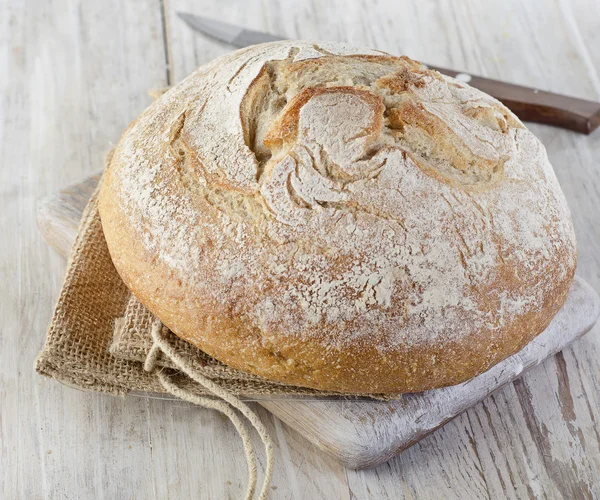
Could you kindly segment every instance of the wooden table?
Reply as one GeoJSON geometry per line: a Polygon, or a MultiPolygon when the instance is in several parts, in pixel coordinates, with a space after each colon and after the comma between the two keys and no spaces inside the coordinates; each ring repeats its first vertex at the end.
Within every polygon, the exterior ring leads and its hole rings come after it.
{"type": "MultiPolygon", "coordinates": [[[[0,498],[110,498],[238,498],[243,492],[246,472],[241,446],[231,425],[219,415],[184,404],[141,398],[121,399],[74,390],[33,374],[33,360],[40,349],[66,263],[44,244],[36,229],[35,214],[40,198],[101,168],[103,154],[133,118],[151,102],[145,90],[177,82],[201,64],[231,49],[194,34],[175,17],[176,10],[192,11],[296,38],[344,40],[418,58],[430,63],[591,99],[600,99],[600,17],[596,0],[450,2],[417,0],[411,2],[242,0],[196,1],[172,0],[79,2],[63,0],[48,2],[0,0],[0,173],[2,234],[0,248],[0,498]]],[[[600,334],[598,325],[590,334],[386,464],[370,471],[349,471],[313,447],[265,411],[257,408],[275,438],[277,458],[272,498],[340,499],[399,498],[592,498],[600,496],[600,334]]],[[[600,132],[588,137],[552,128],[531,125],[545,145],[571,207],[580,246],[579,274],[600,290],[600,132]]]]}

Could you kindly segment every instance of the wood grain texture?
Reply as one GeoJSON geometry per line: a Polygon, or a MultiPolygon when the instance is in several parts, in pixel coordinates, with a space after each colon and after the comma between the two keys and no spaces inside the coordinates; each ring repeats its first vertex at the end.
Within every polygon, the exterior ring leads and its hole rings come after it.
{"type": "MultiPolygon", "coordinates": [[[[518,377],[590,330],[600,315],[600,298],[594,290],[580,278],[576,277],[565,305],[544,332],[517,354],[496,365],[486,372],[458,386],[403,396],[401,400],[387,403],[346,401],[304,401],[297,397],[295,401],[273,400],[259,401],[260,404],[321,449],[335,457],[348,467],[355,469],[374,467],[417,442],[487,396],[518,377]]],[[[38,212],[38,225],[45,240],[66,258],[76,237],[76,229],[83,210],[83,200],[92,196],[100,176],[96,175],[82,182],[63,189],[42,203],[38,212]]]]}
{"type": "MultiPolygon", "coordinates": [[[[150,102],[145,90],[181,79],[198,65],[228,51],[229,47],[201,38],[176,21],[175,10],[188,10],[292,37],[345,40],[419,58],[434,64],[593,100],[600,99],[600,32],[597,0],[549,0],[545,2],[417,0],[399,2],[369,1],[199,0],[82,2],[59,0],[50,3],[0,0],[0,190],[3,202],[0,276],[3,282],[0,315],[0,498],[236,498],[241,495],[245,464],[233,428],[216,415],[183,404],[143,399],[119,399],[76,391],[35,376],[31,367],[42,342],[64,271],[64,261],[45,245],[34,226],[38,200],[100,169],[103,155],[130,121],[150,102]],[[170,27],[166,44],[162,20],[163,11],[170,27]]],[[[559,356],[542,364],[387,463],[369,471],[347,470],[259,408],[276,441],[278,459],[272,498],[421,498],[588,498],[599,497],[600,423],[600,331],[598,327],[559,356]]],[[[531,128],[543,140],[571,207],[580,247],[578,274],[600,290],[600,234],[598,212],[600,197],[600,134],[583,136],[534,124],[531,128]]]]}
{"type": "Polygon", "coordinates": [[[83,210],[98,184],[101,174],[97,174],[58,192],[41,201],[37,214],[37,224],[42,235],[51,235],[44,240],[62,255],[69,255],[74,240],[73,236],[77,231],[83,210]]]}

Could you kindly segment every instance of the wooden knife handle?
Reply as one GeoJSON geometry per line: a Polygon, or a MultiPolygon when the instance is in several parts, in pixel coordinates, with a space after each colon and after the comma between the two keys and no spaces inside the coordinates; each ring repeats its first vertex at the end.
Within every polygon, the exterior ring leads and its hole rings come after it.
{"type": "Polygon", "coordinates": [[[600,124],[600,103],[553,93],[508,83],[437,67],[429,66],[443,74],[459,79],[480,90],[487,93],[502,102],[522,120],[535,122],[564,128],[585,134],[591,134],[600,124]]]}

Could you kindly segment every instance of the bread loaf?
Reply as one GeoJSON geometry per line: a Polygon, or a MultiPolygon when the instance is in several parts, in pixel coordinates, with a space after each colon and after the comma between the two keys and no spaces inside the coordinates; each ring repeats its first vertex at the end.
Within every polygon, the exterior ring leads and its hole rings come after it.
{"type": "Polygon", "coordinates": [[[419,391],[458,383],[474,376],[517,351],[545,329],[566,298],[576,266],[576,246],[569,210],[542,145],[507,108],[491,97],[408,58],[331,43],[319,44],[289,41],[260,45],[237,51],[200,68],[144,111],[124,133],[102,182],[99,204],[105,236],[116,268],[131,291],[177,335],[230,366],[280,382],[315,388],[355,393],[397,393],[419,391]]]}

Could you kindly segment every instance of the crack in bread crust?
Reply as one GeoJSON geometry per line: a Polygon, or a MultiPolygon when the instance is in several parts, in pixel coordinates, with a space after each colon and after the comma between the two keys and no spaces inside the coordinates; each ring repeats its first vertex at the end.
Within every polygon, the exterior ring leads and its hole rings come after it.
{"type": "Polygon", "coordinates": [[[237,51],[204,66],[156,101],[125,131],[103,181],[99,204],[105,235],[116,268],[137,297],[174,332],[230,366],[282,382],[337,391],[374,393],[415,391],[461,382],[517,351],[544,329],[565,299],[575,269],[576,247],[569,211],[542,145],[503,104],[463,83],[441,75],[409,59],[332,43],[279,42],[237,51]]]}

